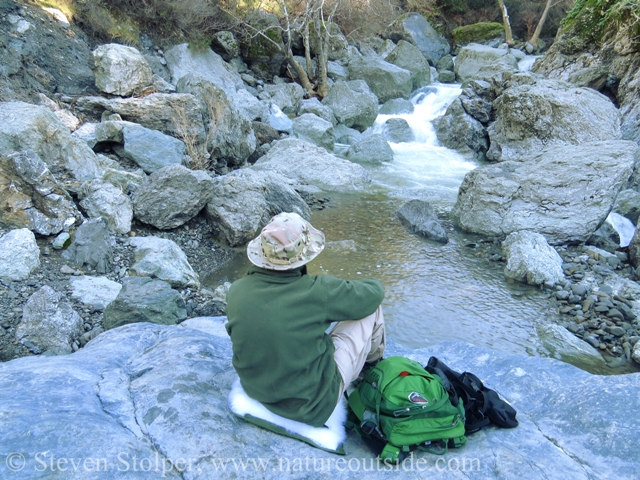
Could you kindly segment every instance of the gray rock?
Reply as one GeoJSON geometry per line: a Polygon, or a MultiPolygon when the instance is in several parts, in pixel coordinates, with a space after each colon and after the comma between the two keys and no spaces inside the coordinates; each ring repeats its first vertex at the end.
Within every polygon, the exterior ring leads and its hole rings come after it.
{"type": "Polygon", "coordinates": [[[324,148],[328,151],[333,151],[335,141],[333,127],[332,123],[312,113],[305,113],[293,120],[293,132],[296,137],[324,148]]]}
{"type": "Polygon", "coordinates": [[[385,136],[381,134],[372,134],[360,138],[347,150],[346,157],[350,160],[356,162],[379,164],[386,162],[391,162],[393,159],[393,151],[389,145],[385,136]]]}
{"type": "Polygon", "coordinates": [[[492,103],[496,97],[491,83],[488,81],[472,79],[466,85],[459,98],[466,112],[481,123],[486,124],[492,119],[493,109],[492,103]]]}
{"type": "Polygon", "coordinates": [[[412,81],[412,91],[431,83],[429,63],[417,47],[406,41],[400,40],[394,50],[384,57],[385,61],[393,64],[410,72],[412,81]]]}
{"type": "Polygon", "coordinates": [[[276,15],[261,9],[254,9],[244,16],[243,21],[257,31],[263,32],[268,38],[260,35],[250,35],[243,39],[240,39],[240,46],[242,58],[253,72],[262,79],[271,81],[273,77],[279,75],[285,62],[284,50],[285,50],[282,38],[282,30],[279,19],[276,15]]]}
{"type": "Polygon", "coordinates": [[[456,76],[454,72],[453,71],[449,71],[443,70],[444,71],[439,71],[438,77],[438,81],[441,83],[455,83],[456,81],[456,76]]]}
{"type": "Polygon", "coordinates": [[[96,138],[95,131],[97,123],[90,122],[86,122],[74,131],[72,132],[71,136],[80,140],[86,143],[89,148],[93,149],[98,142],[96,138]]]}
{"type": "MultiPolygon", "coordinates": [[[[147,54],[143,55],[145,59],[151,68],[153,73],[153,77],[154,85],[159,78],[166,84],[171,84],[171,75],[166,65],[166,61],[163,56],[157,56],[160,54],[147,54]]],[[[168,92],[162,92],[165,93],[170,93],[168,92]]]]}
{"type": "Polygon", "coordinates": [[[414,112],[414,107],[413,103],[408,100],[404,99],[391,99],[386,102],[381,106],[379,110],[379,114],[394,115],[406,114],[410,114],[414,112]]]}
{"type": "Polygon", "coordinates": [[[52,244],[52,248],[58,250],[60,250],[64,248],[65,244],[70,238],[70,234],[67,232],[60,232],[62,233],[58,234],[52,244]]]}
{"type": "Polygon", "coordinates": [[[187,314],[184,300],[178,291],[171,289],[169,283],[159,280],[146,277],[126,277],[123,281],[123,287],[117,297],[106,307],[103,317],[104,330],[108,330],[128,324],[139,322],[147,322],[164,325],[173,325],[187,318],[187,314]]]}
{"type": "Polygon", "coordinates": [[[22,319],[16,330],[16,339],[23,344],[29,342],[39,349],[39,353],[51,348],[67,348],[71,346],[72,341],[83,333],[83,320],[72,307],[63,294],[57,292],[48,286],[43,286],[29,297],[24,306],[22,319]]]}
{"type": "Polygon", "coordinates": [[[147,173],[152,173],[168,165],[181,164],[187,152],[185,145],[182,141],[158,131],[149,129],[139,125],[125,125],[122,130],[124,145],[124,153],[126,157],[133,161],[147,173]]]}
{"type": "Polygon", "coordinates": [[[397,22],[395,22],[388,35],[393,40],[397,42],[402,39],[407,41],[418,47],[418,48],[431,65],[436,65],[441,58],[449,53],[450,47],[446,39],[435,30],[423,16],[417,13],[410,13],[405,15],[397,22]]]}
{"type": "Polygon", "coordinates": [[[297,83],[282,83],[280,84],[271,84],[265,85],[265,91],[268,92],[271,97],[270,102],[276,105],[286,114],[295,114],[299,111],[300,104],[305,94],[305,90],[297,83]]]}
{"type": "Polygon", "coordinates": [[[413,80],[411,72],[405,69],[385,61],[377,57],[353,57],[348,64],[350,80],[364,80],[374,94],[378,97],[378,101],[383,103],[392,98],[403,98],[408,99],[412,91],[413,80]]]}
{"type": "MultiPolygon", "coordinates": [[[[228,409],[227,396],[235,376],[231,363],[231,345],[224,331],[223,318],[194,320],[191,327],[136,324],[103,333],[78,352],[64,357],[26,358],[0,364],[0,395],[3,400],[3,440],[17,452],[43,452],[39,458],[48,466],[51,458],[90,458],[103,459],[104,469],[90,472],[92,479],[134,478],[190,478],[199,480],[220,478],[220,461],[233,473],[233,463],[224,459],[263,459],[267,468],[242,468],[242,478],[280,479],[285,475],[295,479],[309,478],[304,459],[309,459],[309,467],[340,480],[353,478],[355,466],[368,468],[367,477],[376,480],[391,477],[388,471],[377,470],[375,457],[352,431],[348,431],[344,459],[313,448],[300,441],[277,435],[234,417],[228,409]],[[40,419],[27,436],[23,425],[40,419]],[[133,456],[139,469],[142,464],[150,471],[133,471],[133,456]],[[85,417],[92,422],[78,422],[85,417]]],[[[633,478],[640,458],[637,449],[637,419],[629,417],[631,429],[614,422],[615,412],[640,409],[637,395],[612,395],[607,409],[600,405],[603,390],[633,392],[638,388],[638,375],[593,375],[553,359],[510,355],[458,342],[448,342],[412,352],[389,341],[388,355],[407,355],[424,365],[433,354],[457,371],[471,371],[510,402],[518,412],[519,428],[508,430],[489,428],[468,437],[468,442],[454,454],[438,457],[418,453],[403,465],[384,468],[399,477],[414,468],[429,468],[428,477],[437,480],[451,478],[451,469],[462,470],[463,459],[473,460],[473,474],[468,463],[464,474],[472,478],[496,479],[517,477],[536,480],[546,478],[539,466],[579,479],[601,476],[605,478],[633,478]],[[606,428],[620,442],[592,441],[600,436],[606,428]]],[[[0,462],[0,475],[17,480],[32,479],[35,467],[42,468],[33,456],[27,456],[25,469],[11,473],[4,462],[0,462]]],[[[72,479],[88,478],[86,470],[76,474],[69,470],[64,477],[72,479]]]]}
{"type": "Polygon", "coordinates": [[[636,363],[640,364],[640,342],[636,342],[636,343],[633,348],[632,358],[636,363]]]}
{"type": "Polygon", "coordinates": [[[616,141],[587,143],[577,146],[564,146],[547,148],[526,162],[503,162],[497,165],[482,166],[468,173],[462,183],[452,214],[454,221],[465,230],[492,236],[498,236],[521,230],[531,230],[543,234],[549,243],[585,242],[605,219],[621,186],[628,177],[637,146],[634,142],[616,141]],[[575,188],[577,184],[584,185],[586,189],[582,195],[576,195],[575,188]]]}
{"type": "Polygon", "coordinates": [[[171,229],[182,225],[198,214],[212,197],[213,180],[206,172],[197,170],[190,170],[181,165],[172,165],[161,169],[149,176],[135,191],[132,198],[135,218],[145,223],[150,224],[160,229],[171,229]]]}
{"type": "Polygon", "coordinates": [[[104,218],[95,218],[87,221],[77,228],[70,245],[62,254],[63,258],[67,259],[77,268],[82,268],[95,269],[98,273],[103,274],[111,271],[112,265],[113,253],[112,242],[109,233],[107,222],[104,218]]]}
{"type": "Polygon", "coordinates": [[[620,236],[610,222],[606,221],[591,235],[591,237],[586,241],[591,245],[598,247],[612,253],[620,248],[620,236]]]}
{"type": "Polygon", "coordinates": [[[157,93],[139,98],[117,98],[109,99],[101,97],[80,97],[76,103],[76,110],[99,116],[106,111],[119,114],[123,119],[166,134],[178,138],[183,138],[187,136],[194,139],[196,144],[203,144],[206,139],[206,135],[200,101],[190,94],[172,94],[157,93]]]}
{"type": "Polygon", "coordinates": [[[190,93],[200,99],[204,118],[207,120],[207,150],[217,160],[223,160],[228,165],[237,167],[243,165],[256,148],[256,139],[249,120],[243,116],[230,100],[225,91],[208,81],[195,75],[188,75],[181,78],[176,87],[179,92],[190,93]]]}
{"type": "Polygon", "coordinates": [[[333,61],[328,61],[327,68],[327,74],[329,78],[335,81],[347,81],[349,78],[349,73],[347,68],[341,64],[333,61]]]}
{"type": "Polygon", "coordinates": [[[239,91],[233,96],[232,100],[235,106],[242,115],[250,121],[262,119],[267,115],[268,110],[268,106],[246,90],[244,89],[239,91]]]}
{"type": "Polygon", "coordinates": [[[351,145],[357,143],[361,139],[362,135],[359,131],[348,127],[342,124],[338,124],[334,129],[335,142],[342,144],[351,145]]]}
{"type": "Polygon", "coordinates": [[[608,78],[610,73],[606,67],[600,66],[590,67],[584,68],[573,73],[568,77],[568,81],[579,87],[586,87],[601,91],[606,87],[608,78]]]}
{"type": "Polygon", "coordinates": [[[85,276],[73,276],[68,279],[71,287],[71,297],[78,300],[84,304],[97,310],[102,311],[116,298],[123,286],[116,282],[112,281],[105,277],[85,276]]]}
{"type": "Polygon", "coordinates": [[[411,142],[415,141],[415,136],[410,126],[406,120],[402,118],[389,118],[384,124],[382,130],[385,137],[391,142],[396,143],[411,142]]]}
{"type": "Polygon", "coordinates": [[[523,230],[508,235],[502,244],[502,251],[507,260],[504,273],[507,278],[532,285],[538,285],[548,282],[554,284],[564,280],[562,266],[563,260],[554,248],[549,246],[544,236],[534,232],[523,230]]]}
{"type": "MultiPolygon", "coordinates": [[[[99,177],[102,172],[98,158],[85,142],[72,136],[62,122],[47,108],[22,102],[5,102],[0,104],[0,155],[4,155],[25,150],[33,150],[48,167],[58,175],[58,171],[76,181],[83,181],[99,177]]],[[[58,180],[67,180],[62,178],[58,176],[58,180]]]]}
{"type": "Polygon", "coordinates": [[[590,89],[570,87],[558,81],[545,80],[533,85],[523,85],[507,89],[496,100],[493,105],[495,120],[489,127],[490,147],[487,153],[487,158],[496,161],[512,160],[519,161],[526,161],[544,148],[563,145],[580,145],[601,140],[615,140],[620,138],[619,113],[611,101],[603,95],[590,89]]]}
{"type": "Polygon", "coordinates": [[[361,132],[373,124],[378,114],[377,106],[378,102],[377,96],[372,93],[365,82],[361,81],[345,82],[341,81],[337,81],[331,88],[328,95],[322,100],[322,104],[328,106],[332,111],[339,123],[343,124],[348,127],[352,127],[361,132]]]}
{"type": "Polygon", "coordinates": [[[7,228],[27,228],[41,235],[50,235],[55,234],[74,225],[82,217],[71,197],[51,173],[47,166],[33,150],[27,150],[22,152],[10,154],[6,157],[0,154],[0,203],[3,207],[0,211],[0,225],[7,228]]]}
{"type": "Polygon", "coordinates": [[[216,178],[214,182],[212,200],[208,203],[206,208],[207,216],[212,223],[213,227],[221,232],[228,243],[233,247],[244,244],[256,237],[260,231],[274,215],[284,212],[294,212],[306,219],[310,219],[311,211],[300,195],[288,184],[292,181],[278,174],[265,171],[256,171],[249,169],[241,169],[216,178]]]}
{"type": "Polygon", "coordinates": [[[234,58],[239,56],[240,51],[238,42],[232,32],[228,31],[219,31],[214,33],[212,38],[211,45],[212,49],[222,56],[223,60],[227,62],[234,58]]]}
{"type": "Polygon", "coordinates": [[[449,148],[457,150],[464,154],[470,154],[479,159],[483,158],[488,148],[488,141],[486,131],[480,122],[468,114],[463,107],[460,99],[455,99],[447,109],[445,115],[435,122],[435,127],[438,139],[443,145],[449,148]]]}
{"type": "Polygon", "coordinates": [[[293,123],[291,119],[285,114],[281,111],[277,105],[271,104],[268,112],[269,112],[265,122],[266,124],[280,132],[292,133],[293,127],[293,123]]]}
{"type": "Polygon", "coordinates": [[[135,190],[142,184],[146,176],[143,170],[139,169],[135,171],[129,171],[118,169],[106,168],[102,177],[106,182],[110,183],[118,188],[126,195],[135,190]]]}
{"type": "Polygon", "coordinates": [[[306,113],[310,113],[314,114],[323,119],[329,122],[334,126],[338,123],[330,107],[327,106],[320,103],[320,102],[316,97],[309,99],[304,99],[300,102],[300,106],[298,111],[298,115],[302,115],[306,113]]]}
{"type": "Polygon", "coordinates": [[[139,276],[155,278],[166,282],[175,288],[183,288],[190,287],[199,288],[200,284],[198,275],[190,265],[186,256],[177,244],[173,241],[153,236],[147,237],[133,237],[128,241],[136,249],[134,255],[134,263],[130,268],[130,274],[139,276]]]}
{"type": "Polygon", "coordinates": [[[267,154],[260,158],[252,168],[256,170],[271,171],[278,173],[299,183],[313,185],[324,190],[335,191],[357,189],[368,185],[371,180],[370,174],[361,166],[335,156],[329,153],[324,149],[295,138],[291,138],[278,141],[267,154]]]}
{"type": "Polygon", "coordinates": [[[6,281],[20,281],[25,280],[30,276],[31,272],[40,266],[40,251],[35,239],[34,234],[27,228],[15,229],[8,232],[0,237],[0,278],[6,281]]]}
{"type": "Polygon", "coordinates": [[[448,54],[444,56],[437,62],[437,69],[439,72],[442,71],[453,71],[455,66],[452,55],[448,54]]]}
{"type": "Polygon", "coordinates": [[[153,73],[151,68],[139,51],[132,47],[113,43],[111,44],[101,45],[92,52],[95,65],[94,71],[96,85],[102,92],[123,96],[128,96],[135,92],[141,93],[143,89],[151,85],[153,73]]]}
{"type": "Polygon", "coordinates": [[[448,243],[449,238],[445,230],[442,226],[433,208],[430,203],[422,200],[411,200],[403,205],[396,213],[402,224],[412,232],[438,242],[443,243],[448,243]]]}
{"type": "Polygon", "coordinates": [[[599,343],[596,339],[595,346],[578,338],[562,326],[551,323],[539,323],[536,328],[540,340],[539,353],[569,363],[578,364],[594,371],[603,370],[606,364],[600,352],[596,349],[599,343]]]}
{"type": "Polygon", "coordinates": [[[189,74],[197,75],[212,83],[225,92],[231,98],[237,91],[245,88],[240,75],[236,72],[223,60],[221,56],[209,49],[189,49],[187,43],[174,46],[165,52],[165,58],[172,77],[172,82],[175,86],[181,78],[189,74]]]}
{"type": "Polygon", "coordinates": [[[499,49],[477,44],[471,44],[461,48],[456,58],[454,71],[456,75],[456,79],[462,83],[472,78],[484,67],[491,67],[498,64],[507,65],[511,71],[518,71],[518,64],[516,59],[505,49],[499,49]]]}
{"type": "Polygon", "coordinates": [[[102,180],[92,180],[85,183],[79,191],[80,204],[86,213],[90,218],[103,217],[106,219],[108,226],[113,232],[123,234],[128,233],[131,229],[131,224],[133,217],[133,206],[129,197],[124,193],[122,189],[102,180]]]}

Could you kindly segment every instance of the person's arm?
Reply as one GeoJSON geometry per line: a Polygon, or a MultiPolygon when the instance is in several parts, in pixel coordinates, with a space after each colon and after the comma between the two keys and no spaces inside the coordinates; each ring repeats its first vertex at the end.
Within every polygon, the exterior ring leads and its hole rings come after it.
{"type": "Polygon", "coordinates": [[[349,281],[329,276],[321,276],[324,286],[326,313],[326,317],[328,321],[358,320],[374,313],[384,298],[384,288],[378,280],[374,279],[366,279],[354,281],[349,281]]]}

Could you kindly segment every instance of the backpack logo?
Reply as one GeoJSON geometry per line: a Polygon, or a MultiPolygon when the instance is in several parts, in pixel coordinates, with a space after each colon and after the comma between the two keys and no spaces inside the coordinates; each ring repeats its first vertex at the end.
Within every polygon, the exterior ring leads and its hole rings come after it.
{"type": "Polygon", "coordinates": [[[428,404],[428,401],[421,395],[417,392],[412,392],[409,396],[409,401],[415,404],[428,404]]]}

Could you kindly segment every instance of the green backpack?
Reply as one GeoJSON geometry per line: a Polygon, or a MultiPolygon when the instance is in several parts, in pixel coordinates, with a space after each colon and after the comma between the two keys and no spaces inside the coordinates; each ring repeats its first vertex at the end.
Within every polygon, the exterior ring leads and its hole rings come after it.
{"type": "Polygon", "coordinates": [[[350,409],[357,418],[353,423],[357,431],[365,441],[384,462],[398,462],[404,454],[415,448],[436,453],[444,453],[450,447],[458,447],[466,442],[465,431],[465,411],[461,400],[456,407],[451,402],[442,381],[438,376],[430,374],[419,363],[399,355],[382,360],[368,371],[348,398],[350,409]],[[444,448],[437,452],[433,447],[439,444],[444,448]]]}

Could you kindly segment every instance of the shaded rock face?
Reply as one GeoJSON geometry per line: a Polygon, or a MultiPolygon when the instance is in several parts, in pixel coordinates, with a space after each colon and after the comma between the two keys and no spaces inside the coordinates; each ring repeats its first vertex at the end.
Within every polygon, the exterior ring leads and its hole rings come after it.
{"type": "Polygon", "coordinates": [[[562,268],[563,260],[554,248],[549,246],[544,236],[534,232],[524,230],[509,234],[502,244],[503,253],[508,260],[504,270],[505,276],[514,280],[532,285],[539,285],[545,283],[554,284],[564,280],[564,274],[562,268]]]}
{"type": "Polygon", "coordinates": [[[128,96],[135,92],[140,93],[145,88],[151,85],[153,73],[151,68],[139,51],[133,47],[117,44],[108,44],[97,47],[93,52],[93,58],[95,63],[94,72],[96,85],[102,92],[123,96],[128,96]]]}
{"type": "Polygon", "coordinates": [[[103,217],[86,221],[75,232],[71,245],[63,252],[62,256],[78,268],[94,269],[101,274],[111,271],[113,256],[113,249],[110,236],[108,229],[107,222],[103,217]]]}
{"type": "Polygon", "coordinates": [[[243,59],[249,67],[257,76],[266,80],[270,80],[275,76],[279,76],[285,62],[285,58],[283,53],[284,47],[279,20],[277,16],[262,10],[254,10],[245,16],[244,21],[258,30],[264,31],[266,36],[272,41],[270,41],[258,35],[247,36],[248,38],[239,39],[241,55],[243,59]],[[275,42],[280,48],[276,47],[272,42],[275,42]]]}
{"type": "Polygon", "coordinates": [[[228,31],[220,31],[213,34],[212,44],[212,48],[216,53],[220,54],[225,62],[228,62],[239,55],[239,45],[233,33],[228,31]]]}
{"type": "Polygon", "coordinates": [[[66,176],[75,181],[82,181],[100,177],[101,169],[97,156],[82,140],[72,137],[66,126],[47,108],[22,102],[0,103],[0,154],[6,155],[13,152],[25,150],[33,150],[60,181],[66,176]]]}
{"type": "Polygon", "coordinates": [[[187,318],[186,306],[184,300],[178,291],[172,289],[168,282],[146,277],[127,277],[122,281],[123,287],[117,297],[104,310],[103,324],[106,331],[127,324],[141,322],[147,322],[164,325],[173,325],[187,318]]]}
{"type": "MultiPolygon", "coordinates": [[[[50,458],[104,458],[104,467],[89,474],[96,480],[119,478],[192,478],[196,480],[220,478],[220,460],[262,458],[268,468],[243,468],[242,478],[273,480],[286,476],[297,479],[309,478],[304,458],[316,476],[319,469],[336,479],[353,478],[353,472],[335,462],[341,458],[314,448],[302,442],[267,431],[231,415],[226,399],[236,375],[231,366],[231,344],[225,333],[224,317],[193,319],[175,327],[140,323],[109,331],[93,339],[82,351],[62,357],[29,357],[0,364],[4,443],[21,452],[42,452],[46,466],[50,458]],[[142,461],[149,471],[132,473],[134,455],[139,468],[142,461]],[[38,418],[28,431],[23,426],[38,418]]],[[[473,474],[467,462],[466,476],[492,479],[511,478],[543,479],[539,465],[580,480],[591,478],[634,478],[640,458],[637,449],[637,418],[631,415],[623,427],[614,420],[616,412],[640,408],[637,392],[640,382],[638,374],[612,376],[592,375],[557,360],[504,354],[459,342],[449,342],[414,351],[388,343],[388,355],[407,355],[424,365],[433,354],[458,371],[471,371],[508,400],[518,412],[519,427],[508,430],[488,428],[470,436],[463,447],[440,457],[418,453],[403,465],[383,470],[360,438],[350,429],[345,444],[344,465],[366,465],[368,478],[375,480],[404,475],[412,469],[431,467],[428,477],[438,480],[452,478],[446,462],[462,467],[462,458],[473,459],[473,474]],[[630,393],[609,396],[607,408],[602,408],[602,391],[630,393]],[[606,429],[613,437],[601,437],[606,429]]],[[[13,473],[1,461],[0,475],[7,478],[32,479],[35,467],[43,468],[33,456],[26,456],[25,469],[13,473]]],[[[67,479],[87,478],[87,471],[65,473],[67,479]]]]}
{"type": "Polygon", "coordinates": [[[328,95],[322,100],[322,104],[328,106],[333,112],[338,122],[361,132],[373,124],[378,114],[377,108],[378,102],[377,96],[373,94],[366,83],[362,81],[345,82],[341,81],[337,81],[331,88],[328,95]]]}
{"type": "Polygon", "coordinates": [[[212,178],[205,171],[191,170],[181,165],[172,165],[161,169],[149,176],[135,191],[132,198],[135,218],[145,223],[150,224],[160,229],[169,229],[178,227],[197,215],[211,198],[213,194],[211,189],[214,183],[212,178]]]}
{"type": "Polygon", "coordinates": [[[48,286],[43,286],[31,296],[25,305],[22,320],[18,326],[16,332],[16,339],[31,349],[35,348],[39,354],[51,348],[62,348],[69,349],[73,340],[84,333],[83,320],[73,308],[64,295],[57,292],[48,286]]]}
{"type": "Polygon", "coordinates": [[[389,145],[385,136],[381,134],[373,134],[356,140],[352,146],[346,151],[346,157],[350,160],[356,162],[379,164],[385,162],[389,162],[393,160],[393,151],[389,145]]]}
{"type": "Polygon", "coordinates": [[[0,225],[10,228],[20,228],[25,227],[41,235],[49,235],[56,234],[73,225],[81,218],[80,214],[67,191],[61,186],[51,173],[46,165],[35,152],[28,150],[23,152],[11,154],[6,157],[0,155],[0,204],[4,206],[0,212],[0,225]]]}
{"type": "Polygon", "coordinates": [[[457,150],[464,154],[472,154],[478,159],[483,159],[488,147],[488,141],[485,129],[481,123],[466,112],[459,98],[454,100],[447,110],[444,116],[435,123],[435,127],[439,141],[446,147],[457,150]]]}
{"type": "Polygon", "coordinates": [[[169,49],[165,53],[165,58],[167,62],[167,66],[171,72],[172,82],[175,86],[182,77],[190,74],[199,76],[212,83],[224,91],[227,95],[231,97],[239,90],[245,90],[244,84],[239,74],[231,69],[229,65],[223,61],[221,56],[210,50],[193,50],[189,49],[187,43],[177,45],[169,49]]]}
{"type": "Polygon", "coordinates": [[[511,160],[524,161],[542,149],[550,146],[573,145],[579,146],[589,142],[620,139],[619,113],[611,101],[603,95],[590,89],[574,88],[556,81],[540,81],[534,85],[525,85],[507,89],[496,100],[493,105],[496,121],[489,126],[488,131],[491,145],[487,153],[487,159],[497,161],[511,160]]]}
{"type": "Polygon", "coordinates": [[[7,281],[15,281],[26,280],[34,269],[38,268],[40,264],[40,251],[35,239],[34,233],[25,228],[12,230],[0,237],[0,279],[7,281]]]}
{"type": "Polygon", "coordinates": [[[296,114],[299,108],[301,102],[306,92],[298,83],[281,83],[277,84],[266,84],[263,90],[271,96],[269,101],[277,106],[286,114],[296,114]]]}
{"type": "Polygon", "coordinates": [[[438,242],[443,243],[447,243],[449,239],[445,230],[442,226],[433,208],[429,202],[418,200],[411,200],[403,205],[396,213],[401,223],[412,232],[438,242]]]}
{"type": "Polygon", "coordinates": [[[134,262],[129,271],[134,275],[154,278],[165,281],[175,288],[183,288],[190,287],[199,288],[200,284],[198,275],[190,265],[186,256],[177,244],[173,241],[153,236],[147,237],[134,237],[129,240],[130,244],[135,247],[134,262]]]}
{"type": "Polygon", "coordinates": [[[417,13],[411,13],[404,16],[394,27],[389,33],[389,37],[396,42],[404,40],[416,46],[422,53],[431,65],[436,65],[441,58],[450,52],[450,47],[448,42],[442,35],[438,34],[435,30],[423,16],[417,13]]]}
{"type": "Polygon", "coordinates": [[[267,154],[260,158],[252,168],[256,170],[275,172],[300,184],[314,185],[324,190],[331,191],[358,189],[370,183],[372,177],[362,166],[337,157],[329,153],[324,149],[298,139],[291,138],[278,141],[267,154]]]}
{"type": "Polygon", "coordinates": [[[431,83],[431,78],[429,64],[417,47],[406,41],[400,40],[397,45],[384,59],[386,61],[411,72],[412,87],[412,91],[431,83]]]}
{"type": "Polygon", "coordinates": [[[294,212],[308,220],[311,216],[311,211],[300,195],[289,185],[290,180],[276,173],[245,169],[235,171],[215,179],[213,190],[213,198],[207,205],[206,214],[215,229],[220,231],[231,247],[242,245],[255,238],[272,217],[283,212],[294,212]]]}
{"type": "Polygon", "coordinates": [[[203,115],[200,102],[191,94],[170,94],[156,93],[141,98],[111,99],[100,97],[82,97],[77,100],[76,107],[79,111],[88,113],[100,117],[106,111],[119,114],[123,119],[166,134],[181,139],[185,134],[195,139],[197,144],[205,143],[206,135],[203,120],[203,115]]]}
{"type": "Polygon", "coordinates": [[[512,71],[517,71],[518,67],[517,60],[511,55],[507,49],[500,49],[478,44],[472,44],[462,48],[456,58],[454,70],[458,81],[463,82],[475,76],[482,68],[496,64],[501,64],[510,66],[512,71]]]}
{"type": "Polygon", "coordinates": [[[379,102],[383,103],[393,98],[409,98],[412,91],[413,79],[410,71],[385,61],[378,57],[370,56],[352,57],[349,63],[349,75],[352,80],[364,80],[377,97],[379,102]]]}
{"type": "Polygon", "coordinates": [[[526,162],[504,162],[500,164],[480,167],[467,174],[460,188],[457,201],[452,212],[453,219],[463,230],[494,236],[506,235],[519,230],[531,230],[543,234],[549,243],[555,244],[586,241],[605,219],[611,208],[618,192],[631,173],[637,146],[634,142],[621,141],[587,143],[579,146],[550,147],[526,162]]]}
{"type": "Polygon", "coordinates": [[[207,139],[206,148],[216,160],[223,161],[228,165],[237,167],[243,165],[256,148],[256,139],[249,120],[245,118],[230,100],[225,92],[214,84],[201,77],[188,75],[181,78],[176,87],[179,92],[188,93],[193,95],[200,100],[204,117],[206,121],[207,139]]]}
{"type": "Polygon", "coordinates": [[[17,99],[28,101],[34,92],[58,93],[76,95],[95,92],[94,77],[89,66],[92,61],[91,51],[85,35],[76,25],[54,21],[50,15],[37,6],[9,0],[5,0],[0,3],[0,15],[4,20],[0,26],[0,100],[17,99]]]}

